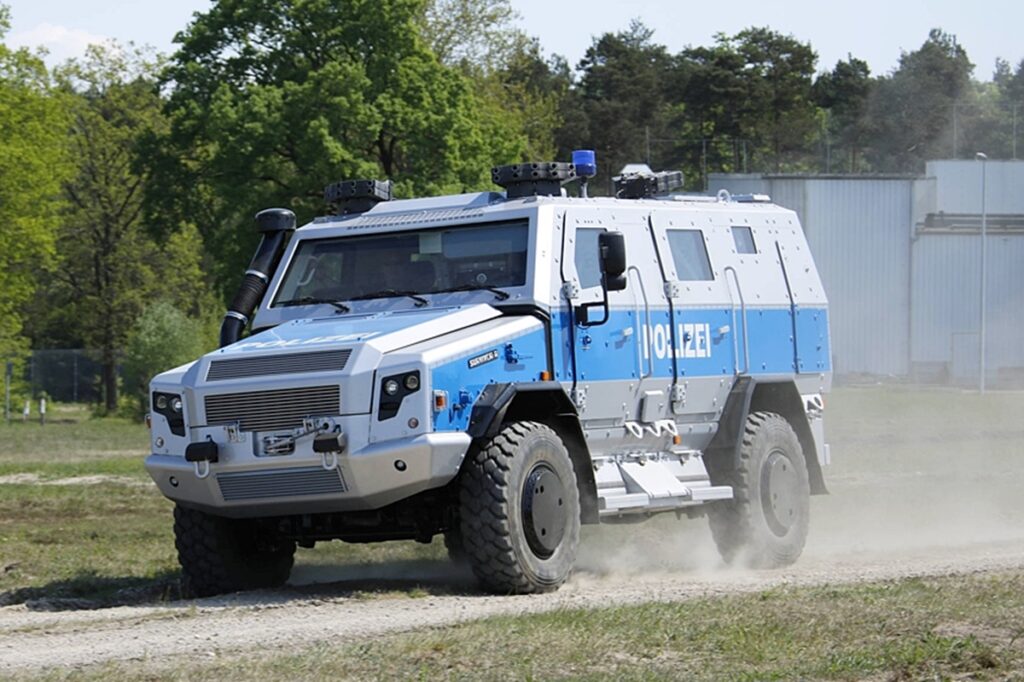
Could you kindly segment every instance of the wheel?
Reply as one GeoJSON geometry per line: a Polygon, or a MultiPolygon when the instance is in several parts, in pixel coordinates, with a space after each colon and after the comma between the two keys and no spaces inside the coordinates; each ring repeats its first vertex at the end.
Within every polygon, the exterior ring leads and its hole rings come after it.
{"type": "Polygon", "coordinates": [[[186,596],[203,597],[243,590],[281,586],[288,578],[294,561],[295,543],[262,533],[258,522],[251,520],[237,520],[212,515],[178,505],[174,511],[175,544],[182,569],[182,591],[186,596]]]}
{"type": "Polygon", "coordinates": [[[708,510],[710,529],[720,553],[727,563],[741,562],[756,568],[769,568],[790,565],[798,559],[805,544],[809,523],[809,480],[805,459],[797,436],[787,420],[775,413],[758,412],[749,415],[745,425],[738,466],[723,467],[720,461],[714,469],[723,469],[717,477],[721,483],[733,486],[734,496],[732,500],[712,503],[708,510]]]}
{"type": "Polygon", "coordinates": [[[503,426],[498,434],[473,452],[463,471],[460,481],[460,516],[461,536],[466,559],[484,588],[497,593],[536,593],[556,590],[569,576],[574,564],[579,540],[580,522],[579,494],[572,463],[562,439],[550,428],[537,422],[514,422],[503,426]]]}

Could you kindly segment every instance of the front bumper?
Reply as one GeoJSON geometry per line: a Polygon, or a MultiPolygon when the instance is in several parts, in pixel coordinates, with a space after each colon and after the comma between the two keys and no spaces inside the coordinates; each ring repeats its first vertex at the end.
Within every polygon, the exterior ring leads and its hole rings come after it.
{"type": "Polygon", "coordinates": [[[426,490],[443,486],[455,478],[472,439],[462,431],[426,434],[367,445],[357,450],[340,454],[336,460],[311,453],[274,457],[229,457],[209,465],[209,474],[204,477],[205,463],[199,468],[177,455],[151,454],[144,464],[162,493],[176,502],[223,516],[243,518],[376,509],[426,490]]]}

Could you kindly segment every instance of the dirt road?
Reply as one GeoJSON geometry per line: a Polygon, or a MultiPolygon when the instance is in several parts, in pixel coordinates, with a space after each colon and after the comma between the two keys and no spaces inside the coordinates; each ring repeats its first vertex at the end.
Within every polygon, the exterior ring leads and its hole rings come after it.
{"type": "Polygon", "coordinates": [[[110,661],[144,659],[173,666],[175,659],[210,657],[241,651],[272,648],[278,651],[324,641],[345,642],[387,633],[447,625],[498,614],[518,614],[565,608],[581,608],[660,601],[674,601],[764,589],[781,585],[811,585],[1006,570],[1024,567],[1024,537],[960,545],[955,548],[927,546],[882,551],[812,554],[791,569],[759,572],[700,568],[699,561],[663,570],[649,565],[592,565],[588,570],[587,554],[601,550],[584,546],[583,569],[560,591],[552,595],[508,597],[483,596],[473,592],[468,576],[453,573],[446,563],[432,562],[411,566],[378,566],[370,573],[329,574],[298,569],[294,582],[332,580],[222,598],[85,611],[43,611],[45,603],[0,608],[0,673],[29,672],[56,666],[75,667],[110,661]],[[365,590],[384,590],[380,595],[365,590]]]}

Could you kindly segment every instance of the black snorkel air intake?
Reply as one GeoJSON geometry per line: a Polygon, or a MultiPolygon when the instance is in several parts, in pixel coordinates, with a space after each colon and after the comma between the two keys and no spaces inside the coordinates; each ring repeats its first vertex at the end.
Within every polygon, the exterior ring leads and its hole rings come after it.
{"type": "Polygon", "coordinates": [[[257,229],[263,236],[246,272],[245,276],[224,317],[220,332],[220,348],[229,345],[237,341],[254,311],[262,299],[280,260],[291,233],[295,231],[296,221],[294,213],[288,209],[274,208],[261,211],[255,217],[257,229]]]}

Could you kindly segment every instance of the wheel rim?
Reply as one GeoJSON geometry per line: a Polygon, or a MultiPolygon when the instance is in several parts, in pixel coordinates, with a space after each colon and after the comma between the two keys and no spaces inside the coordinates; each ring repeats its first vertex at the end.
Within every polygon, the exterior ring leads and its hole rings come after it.
{"type": "Polygon", "coordinates": [[[766,458],[761,474],[761,500],[765,518],[770,529],[777,536],[785,536],[798,521],[800,513],[799,477],[788,455],[781,450],[773,450],[766,458]]]}
{"type": "Polygon", "coordinates": [[[524,482],[522,498],[522,518],[527,544],[535,555],[546,560],[555,553],[565,534],[566,524],[564,485],[556,472],[544,462],[534,466],[524,482]]]}

